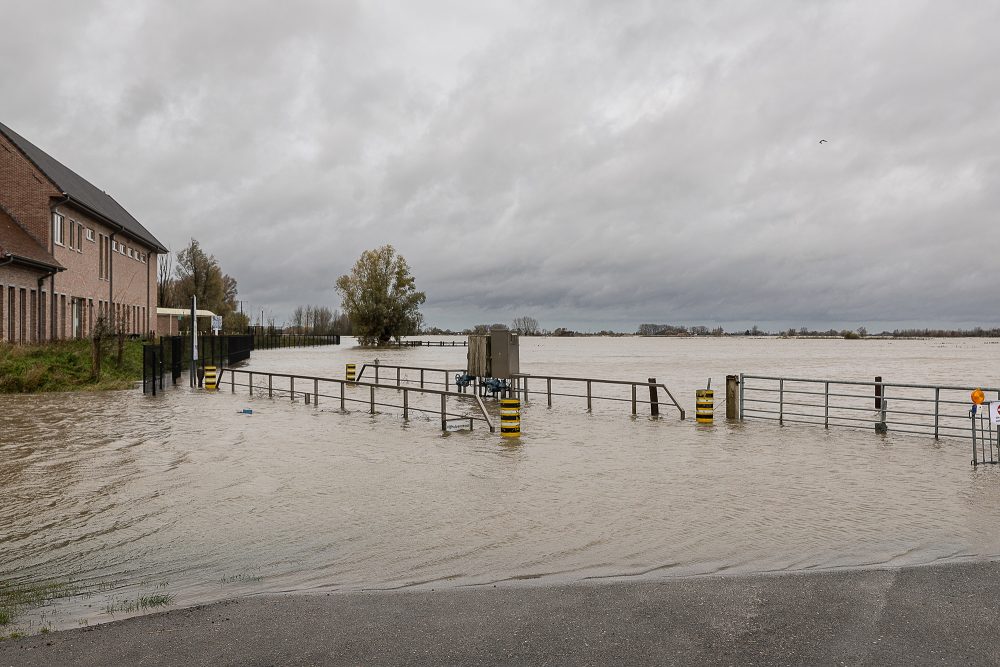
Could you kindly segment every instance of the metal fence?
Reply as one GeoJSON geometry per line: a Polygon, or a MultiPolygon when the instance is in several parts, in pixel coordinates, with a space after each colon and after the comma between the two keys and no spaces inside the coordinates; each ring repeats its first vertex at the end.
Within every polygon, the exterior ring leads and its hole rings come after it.
{"type": "Polygon", "coordinates": [[[338,345],[342,342],[340,335],[328,334],[293,334],[267,330],[263,331],[255,331],[248,335],[252,337],[253,349],[273,349],[299,347],[306,347],[330,345],[338,345]]]}
{"type": "Polygon", "coordinates": [[[221,386],[228,383],[233,394],[237,388],[246,388],[249,394],[274,398],[300,399],[317,407],[321,400],[332,402],[344,411],[350,403],[367,405],[369,414],[377,414],[380,408],[401,410],[403,419],[409,421],[411,413],[431,414],[440,417],[442,430],[448,430],[448,424],[457,420],[469,422],[470,427],[476,422],[481,422],[493,433],[496,429],[480,396],[423,387],[413,387],[355,381],[351,383],[345,379],[253,371],[242,369],[226,369],[219,380],[221,386]],[[456,412],[449,408],[449,402],[470,407],[468,412],[456,412]],[[399,402],[390,402],[386,395],[398,397],[399,402]]]}
{"type": "Polygon", "coordinates": [[[631,414],[636,415],[639,405],[648,405],[652,415],[659,415],[659,405],[667,406],[672,405],[679,413],[680,419],[685,419],[685,411],[676,400],[664,383],[570,377],[530,374],[514,374],[514,394],[523,396],[526,404],[531,394],[546,396],[548,407],[552,407],[554,396],[579,398],[585,399],[588,412],[593,410],[594,401],[623,402],[631,403],[631,414]],[[534,383],[545,382],[545,390],[529,390],[529,382],[534,383]],[[649,399],[639,397],[639,387],[648,391],[649,399]],[[663,390],[669,400],[659,401],[658,390],[663,390]],[[598,394],[594,392],[595,386],[606,392],[611,393],[598,394]],[[625,394],[626,388],[630,388],[630,394],[625,394]]]}
{"type": "Polygon", "coordinates": [[[975,466],[981,464],[1000,464],[1000,442],[998,430],[992,423],[988,408],[988,404],[984,404],[975,411],[970,410],[972,442],[972,458],[971,463],[975,466]]]}
{"type": "MultiPolygon", "coordinates": [[[[740,375],[739,412],[742,419],[758,419],[823,426],[883,429],[894,432],[941,437],[970,437],[972,430],[969,423],[970,394],[974,387],[882,382],[827,380],[749,375],[740,375]]],[[[982,388],[986,392],[994,392],[1000,399],[1000,388],[982,388]]]]}
{"type": "MultiPolygon", "coordinates": [[[[163,378],[169,369],[172,384],[176,384],[185,369],[190,369],[191,345],[191,336],[162,336],[157,343],[143,345],[143,385],[144,393],[156,394],[155,390],[164,388],[163,378]],[[153,385],[146,378],[156,378],[153,385]]],[[[250,335],[222,335],[218,336],[204,335],[198,339],[199,355],[198,364],[200,368],[210,365],[221,368],[249,359],[254,344],[250,335]]]]}

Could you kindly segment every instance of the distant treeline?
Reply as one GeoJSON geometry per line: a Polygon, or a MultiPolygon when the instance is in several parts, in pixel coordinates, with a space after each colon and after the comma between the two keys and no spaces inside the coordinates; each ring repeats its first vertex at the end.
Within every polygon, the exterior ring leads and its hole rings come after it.
{"type": "Polygon", "coordinates": [[[911,337],[933,337],[937,338],[964,337],[1000,337],[1000,328],[985,329],[981,327],[976,327],[970,330],[915,329],[895,330],[890,334],[894,337],[904,338],[911,337]]]}

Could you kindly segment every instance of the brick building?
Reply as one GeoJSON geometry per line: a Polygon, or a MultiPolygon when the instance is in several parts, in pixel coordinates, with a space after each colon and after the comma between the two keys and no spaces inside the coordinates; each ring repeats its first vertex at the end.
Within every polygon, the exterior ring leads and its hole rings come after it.
{"type": "Polygon", "coordinates": [[[111,197],[0,122],[0,342],[29,342],[89,336],[98,317],[104,315],[133,334],[156,333],[157,255],[168,251],[156,238],[111,197]]]}

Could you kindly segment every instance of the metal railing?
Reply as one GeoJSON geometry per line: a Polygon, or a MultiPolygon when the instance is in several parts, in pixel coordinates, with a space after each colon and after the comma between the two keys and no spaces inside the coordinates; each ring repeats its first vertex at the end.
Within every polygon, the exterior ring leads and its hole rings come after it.
{"type": "Polygon", "coordinates": [[[650,405],[652,414],[658,414],[658,408],[661,404],[665,406],[671,404],[678,410],[681,420],[685,419],[685,411],[676,400],[664,383],[557,376],[530,374],[514,374],[512,377],[515,383],[512,393],[522,395],[526,404],[530,394],[546,395],[548,407],[552,407],[552,396],[586,398],[587,411],[592,411],[594,401],[631,402],[631,414],[636,415],[638,405],[650,405]],[[631,397],[595,395],[593,391],[595,385],[631,387],[631,397]],[[657,399],[643,400],[638,397],[638,390],[641,387],[654,390],[662,389],[670,400],[669,404],[665,401],[661,402],[657,399]],[[584,384],[585,393],[571,393],[553,390],[553,382],[584,384]],[[545,391],[529,391],[529,380],[545,381],[545,391]]]}
{"type": "Polygon", "coordinates": [[[969,413],[971,421],[972,443],[972,465],[976,466],[980,464],[1000,464],[1000,433],[993,425],[987,405],[982,405],[975,411],[970,409],[969,413]]]}
{"type": "Polygon", "coordinates": [[[373,375],[375,384],[379,384],[381,378],[386,377],[387,372],[391,382],[393,377],[397,387],[401,387],[404,383],[411,384],[418,384],[422,389],[426,385],[435,385],[444,386],[446,391],[450,391],[452,374],[465,373],[464,369],[446,369],[370,363],[366,363],[361,366],[356,376],[359,381],[368,369],[370,375],[373,375]],[[412,371],[419,374],[419,379],[415,379],[403,374],[403,371],[412,371]],[[443,374],[442,382],[430,378],[436,378],[438,374],[443,374]]]}
{"type": "MultiPolygon", "coordinates": [[[[892,432],[941,437],[971,437],[969,421],[970,393],[975,387],[901,383],[834,380],[763,376],[740,374],[739,412],[741,419],[763,419],[786,423],[810,424],[827,427],[882,428],[892,432]]],[[[1000,399],[1000,388],[982,388],[987,392],[995,392],[1000,399]]]]}
{"type": "Polygon", "coordinates": [[[429,388],[362,382],[350,382],[345,379],[246,370],[226,368],[219,379],[220,386],[228,383],[233,394],[237,387],[247,388],[251,397],[255,391],[262,396],[266,393],[268,398],[287,397],[294,402],[297,396],[317,407],[321,398],[339,401],[340,410],[347,410],[347,403],[360,403],[368,405],[370,414],[377,414],[377,408],[402,409],[403,420],[409,420],[411,412],[440,415],[442,430],[447,430],[447,422],[457,419],[483,422],[492,433],[496,431],[485,405],[479,396],[429,388]],[[449,398],[472,403],[476,413],[449,412],[448,405],[449,398]],[[418,397],[433,396],[439,397],[439,406],[429,407],[411,404],[410,395],[415,393],[418,397]],[[391,391],[401,395],[402,403],[398,404],[377,400],[376,391],[391,391]],[[364,398],[349,394],[349,390],[368,389],[364,398]],[[330,386],[337,387],[337,393],[322,393],[330,386]],[[245,378],[246,382],[240,382],[238,378],[245,378]]]}

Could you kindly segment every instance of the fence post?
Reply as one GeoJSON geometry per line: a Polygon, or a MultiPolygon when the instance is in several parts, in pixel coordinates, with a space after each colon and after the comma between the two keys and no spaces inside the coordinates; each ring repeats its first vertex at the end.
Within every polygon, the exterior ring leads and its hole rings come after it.
{"type": "Polygon", "coordinates": [[[253,371],[249,372],[249,380],[248,384],[249,390],[249,395],[252,396],[253,394],[253,371]]]}
{"type": "Polygon", "coordinates": [[[403,391],[403,419],[408,421],[408,389],[404,388],[403,391]]]}
{"type": "Polygon", "coordinates": [[[829,387],[830,383],[828,381],[824,383],[824,398],[825,402],[824,409],[824,427],[828,429],[829,427],[829,387]]]}
{"type": "Polygon", "coordinates": [[[587,408],[588,412],[592,410],[592,397],[591,384],[592,386],[591,380],[586,380],[587,396],[587,408]]]}
{"type": "Polygon", "coordinates": [[[935,387],[935,411],[934,432],[934,436],[937,440],[939,436],[939,413],[940,391],[940,387],[935,387]]]}
{"type": "Polygon", "coordinates": [[[401,371],[400,367],[397,366],[396,370],[396,374],[397,386],[398,388],[401,384],[401,371]]]}
{"type": "Polygon", "coordinates": [[[883,378],[880,376],[875,376],[875,409],[878,410],[881,408],[881,404],[883,392],[881,383],[883,378]]]}
{"type": "Polygon", "coordinates": [[[449,374],[448,370],[444,372],[445,378],[445,391],[449,391],[450,389],[449,380],[450,382],[449,374]]]}
{"type": "Polygon", "coordinates": [[[734,420],[738,419],[737,410],[739,406],[737,397],[738,387],[738,379],[736,375],[726,375],[726,416],[727,420],[734,420]]]}
{"type": "Polygon", "coordinates": [[[318,379],[314,379],[314,406],[318,406],[319,393],[318,392],[318,379]]]}
{"type": "Polygon", "coordinates": [[[657,417],[659,416],[658,395],[656,384],[656,378],[648,378],[650,401],[650,411],[651,416],[657,417]]]}
{"type": "Polygon", "coordinates": [[[632,384],[631,391],[631,413],[633,416],[637,414],[637,386],[634,384],[632,384]]]}
{"type": "Polygon", "coordinates": [[[548,407],[551,408],[552,406],[552,397],[551,382],[551,378],[547,378],[547,399],[548,407]]]}
{"type": "Polygon", "coordinates": [[[743,421],[744,417],[744,390],[745,378],[742,372],[739,377],[739,405],[740,421],[743,421]]]}
{"type": "Polygon", "coordinates": [[[230,379],[231,389],[231,393],[234,394],[235,392],[235,372],[231,369],[230,368],[231,372],[230,379]]]}
{"type": "Polygon", "coordinates": [[[443,432],[447,430],[446,420],[447,398],[446,394],[441,394],[441,426],[443,432]]]}
{"type": "Polygon", "coordinates": [[[424,369],[420,368],[420,387],[424,389],[424,369]]]}
{"type": "Polygon", "coordinates": [[[528,377],[523,377],[523,383],[522,387],[523,391],[523,401],[526,406],[528,402],[528,377]]]}
{"type": "Polygon", "coordinates": [[[340,381],[340,402],[341,410],[343,411],[346,409],[345,404],[345,391],[346,381],[340,381]]]}
{"type": "Polygon", "coordinates": [[[290,376],[290,400],[294,402],[294,376],[290,376]]]}
{"type": "Polygon", "coordinates": [[[370,386],[370,414],[375,414],[375,386],[370,386]]]}
{"type": "Polygon", "coordinates": [[[783,423],[783,388],[784,380],[783,378],[779,380],[779,425],[783,423]]]}
{"type": "Polygon", "coordinates": [[[273,398],[273,378],[269,373],[268,378],[268,396],[269,398],[273,398]]]}
{"type": "Polygon", "coordinates": [[[375,384],[379,384],[379,365],[375,363],[374,367],[375,371],[375,384]]]}

